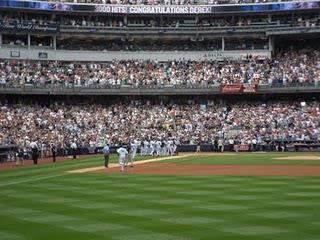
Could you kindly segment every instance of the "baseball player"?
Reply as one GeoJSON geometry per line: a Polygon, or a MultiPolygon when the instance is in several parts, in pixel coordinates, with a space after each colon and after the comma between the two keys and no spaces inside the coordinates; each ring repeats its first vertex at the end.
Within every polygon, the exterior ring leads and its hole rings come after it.
{"type": "Polygon", "coordinates": [[[23,166],[24,164],[24,157],[23,155],[24,153],[22,148],[19,148],[17,154],[16,162],[16,166],[18,166],[20,163],[21,162],[23,166]]]}
{"type": "Polygon", "coordinates": [[[150,142],[149,151],[149,155],[153,156],[155,151],[155,143],[152,139],[150,142]]]}
{"type": "Polygon", "coordinates": [[[145,141],[141,141],[140,155],[143,156],[145,155],[146,149],[145,141]]]}
{"type": "Polygon", "coordinates": [[[149,144],[148,140],[145,140],[144,143],[145,150],[144,154],[146,157],[149,153],[149,144]]]}
{"type": "Polygon", "coordinates": [[[163,139],[161,146],[161,156],[165,156],[166,154],[166,150],[167,152],[166,147],[166,143],[163,139]]]}
{"type": "Polygon", "coordinates": [[[128,154],[128,152],[126,148],[122,147],[121,147],[117,149],[117,151],[119,158],[120,171],[123,172],[125,169],[126,161],[126,157],[128,154]]]}
{"type": "Polygon", "coordinates": [[[168,142],[168,155],[173,156],[174,154],[174,144],[173,140],[170,139],[168,142]]]}
{"type": "Polygon", "coordinates": [[[167,140],[166,143],[166,148],[165,155],[167,156],[171,155],[170,154],[171,143],[170,140],[167,140]]]}
{"type": "Polygon", "coordinates": [[[178,140],[174,140],[174,151],[175,155],[178,155],[178,146],[180,145],[180,141],[178,140]]]}
{"type": "Polygon", "coordinates": [[[155,145],[156,147],[156,155],[159,156],[161,155],[161,141],[159,140],[157,140],[155,145]]]}
{"type": "Polygon", "coordinates": [[[133,167],[133,161],[136,155],[137,151],[137,149],[138,145],[136,140],[132,142],[130,148],[131,146],[130,162],[131,160],[131,167],[133,167]]]}

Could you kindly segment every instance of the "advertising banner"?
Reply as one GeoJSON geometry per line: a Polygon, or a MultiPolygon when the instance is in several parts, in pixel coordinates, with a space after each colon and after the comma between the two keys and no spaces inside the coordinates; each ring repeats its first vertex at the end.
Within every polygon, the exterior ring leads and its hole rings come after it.
{"type": "Polygon", "coordinates": [[[234,148],[235,152],[236,150],[236,149],[241,152],[249,151],[249,145],[247,144],[238,144],[240,145],[235,145],[234,148]]]}
{"type": "Polygon", "coordinates": [[[229,94],[232,93],[242,93],[243,87],[243,85],[241,84],[221,84],[220,87],[220,92],[223,93],[229,94]]]}
{"type": "Polygon", "coordinates": [[[244,84],[243,87],[243,92],[246,93],[253,93],[257,92],[258,85],[256,84],[250,85],[252,84],[244,84]]]}
{"type": "Polygon", "coordinates": [[[245,93],[253,93],[257,92],[258,86],[257,84],[252,84],[254,85],[248,84],[221,84],[220,87],[220,92],[223,93],[228,94],[245,93]]]}

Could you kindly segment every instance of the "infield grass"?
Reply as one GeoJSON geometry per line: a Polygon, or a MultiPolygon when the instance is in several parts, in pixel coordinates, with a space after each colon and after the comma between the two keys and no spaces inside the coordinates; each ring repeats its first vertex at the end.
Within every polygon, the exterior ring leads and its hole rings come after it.
{"type": "MultiPolygon", "coordinates": [[[[320,177],[297,177],[279,176],[275,177],[233,176],[185,176],[106,174],[89,173],[83,174],[68,174],[67,170],[97,166],[101,166],[103,162],[101,157],[89,157],[85,159],[21,168],[0,172],[0,240],[59,240],[99,240],[105,239],[126,240],[156,240],[209,239],[278,240],[320,240],[320,177]]],[[[240,154],[235,156],[189,157],[170,161],[185,164],[275,164],[274,161],[280,164],[320,164],[320,161],[292,161],[272,160],[272,158],[289,154],[240,154]]],[[[110,161],[116,161],[115,155],[110,161]]]]}

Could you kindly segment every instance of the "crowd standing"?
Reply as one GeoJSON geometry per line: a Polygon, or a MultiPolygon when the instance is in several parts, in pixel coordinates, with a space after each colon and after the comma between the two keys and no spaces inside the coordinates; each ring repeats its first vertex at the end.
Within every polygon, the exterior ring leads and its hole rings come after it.
{"type": "Polygon", "coordinates": [[[318,84],[320,73],[320,51],[314,50],[301,50],[282,53],[272,59],[262,59],[258,57],[249,57],[239,60],[209,61],[198,62],[185,60],[177,61],[165,62],[138,60],[128,60],[108,62],[80,63],[72,62],[44,61],[34,61],[4,60],[0,61],[0,85],[19,86],[28,84],[31,85],[49,85],[97,87],[110,87],[127,85],[133,87],[176,86],[184,86],[205,87],[222,84],[240,84],[245,83],[249,84],[288,85],[303,85],[318,84]]]}
{"type": "Polygon", "coordinates": [[[258,150],[257,146],[273,141],[289,141],[293,142],[313,141],[318,142],[320,138],[320,110],[318,101],[304,103],[296,102],[287,102],[218,104],[211,101],[205,104],[199,104],[191,100],[184,104],[154,102],[138,100],[134,100],[130,102],[125,102],[108,105],[71,105],[55,103],[47,107],[38,105],[18,104],[1,104],[0,111],[0,143],[5,144],[17,144],[24,152],[36,144],[43,154],[49,151],[53,145],[57,148],[74,149],[81,147],[103,147],[107,143],[111,145],[131,144],[135,155],[139,147],[142,155],[172,155],[176,150],[176,146],[183,144],[212,144],[222,152],[225,145],[247,144],[258,150]]]}

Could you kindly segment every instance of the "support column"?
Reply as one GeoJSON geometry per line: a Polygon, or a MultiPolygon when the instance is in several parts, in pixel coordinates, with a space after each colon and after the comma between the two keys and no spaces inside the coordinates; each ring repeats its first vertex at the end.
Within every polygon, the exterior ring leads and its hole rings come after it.
{"type": "Polygon", "coordinates": [[[2,48],[2,33],[0,33],[0,48],[2,48]]]}
{"type": "Polygon", "coordinates": [[[31,47],[31,37],[29,33],[28,35],[28,49],[32,48],[31,47]]]}
{"type": "Polygon", "coordinates": [[[57,49],[56,44],[56,35],[54,35],[52,41],[53,39],[53,49],[56,50],[57,49]]]}
{"type": "Polygon", "coordinates": [[[225,38],[223,36],[221,40],[222,40],[222,46],[221,44],[222,48],[222,52],[223,51],[225,50],[225,38]]]}
{"type": "Polygon", "coordinates": [[[269,49],[272,53],[274,50],[274,38],[271,36],[269,36],[269,49]]]}
{"type": "Polygon", "coordinates": [[[123,26],[126,27],[127,27],[128,23],[127,19],[127,15],[126,14],[123,18],[123,26]]]}

